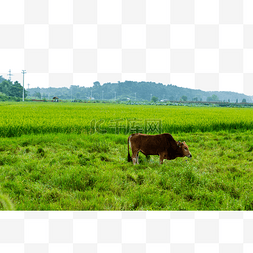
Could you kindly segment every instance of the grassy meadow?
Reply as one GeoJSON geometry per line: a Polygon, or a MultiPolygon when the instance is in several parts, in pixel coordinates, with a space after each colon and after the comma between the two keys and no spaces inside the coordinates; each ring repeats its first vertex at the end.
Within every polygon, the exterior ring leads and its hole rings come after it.
{"type": "Polygon", "coordinates": [[[252,141],[253,127],[253,110],[249,108],[220,108],[172,106],[104,104],[46,103],[0,103],[0,209],[17,210],[253,210],[253,145],[252,141]],[[159,156],[151,156],[148,161],[145,156],[141,155],[141,164],[135,166],[127,162],[127,136],[132,132],[141,130],[147,133],[170,132],[176,140],[186,141],[193,159],[183,158],[167,161],[159,165],[159,156]]]}

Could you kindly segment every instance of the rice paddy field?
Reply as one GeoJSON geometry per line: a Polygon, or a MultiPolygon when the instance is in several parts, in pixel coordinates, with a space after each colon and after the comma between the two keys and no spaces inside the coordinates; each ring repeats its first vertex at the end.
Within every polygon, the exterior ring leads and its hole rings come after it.
{"type": "Polygon", "coordinates": [[[147,132],[154,133],[158,130],[151,127],[157,123],[157,127],[160,127],[160,131],[171,133],[176,133],[183,132],[188,133],[193,132],[230,131],[239,130],[241,131],[253,129],[253,112],[252,108],[217,108],[176,106],[134,105],[116,104],[86,103],[82,104],[70,103],[24,103],[8,104],[0,103],[0,137],[9,137],[20,136],[24,134],[66,133],[92,133],[96,132],[101,133],[121,133],[126,134],[138,128],[137,130],[147,132]]]}
{"type": "Polygon", "coordinates": [[[252,140],[253,128],[253,108],[233,108],[139,105],[91,103],[19,103],[1,102],[0,107],[0,210],[139,210],[253,210],[253,144],[252,140]],[[127,162],[127,136],[135,131],[150,134],[171,133],[175,140],[186,141],[193,159],[181,158],[165,162],[160,166],[158,156],[152,156],[148,159],[141,155],[140,165],[133,165],[127,162]]]}

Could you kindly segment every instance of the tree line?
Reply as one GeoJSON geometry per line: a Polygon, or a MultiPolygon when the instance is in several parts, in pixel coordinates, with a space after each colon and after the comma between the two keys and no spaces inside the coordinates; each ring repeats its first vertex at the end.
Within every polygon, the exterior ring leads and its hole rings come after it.
{"type": "Polygon", "coordinates": [[[241,94],[233,92],[218,91],[208,92],[200,90],[178,87],[171,84],[165,85],[161,83],[149,82],[141,82],[129,81],[113,83],[108,82],[101,85],[98,81],[94,82],[92,87],[84,87],[76,85],[71,85],[70,88],[65,87],[57,88],[49,87],[51,88],[33,88],[28,90],[30,96],[40,99],[47,99],[56,96],[60,99],[85,100],[89,99],[102,100],[122,100],[151,101],[153,97],[157,98],[156,102],[161,100],[178,101],[203,101],[242,102],[244,101],[251,102],[251,97],[241,94]]]}
{"type": "MultiPolygon", "coordinates": [[[[77,85],[71,85],[70,88],[65,87],[59,88],[50,87],[48,88],[33,88],[25,90],[25,97],[30,98],[34,98],[47,100],[47,99],[51,100],[55,96],[62,100],[116,100],[149,101],[162,101],[160,100],[169,101],[206,101],[211,102],[211,101],[234,102],[250,102],[252,101],[251,97],[241,94],[233,92],[217,91],[207,92],[200,90],[178,87],[171,84],[164,85],[166,84],[151,82],[144,82],[128,81],[113,83],[109,82],[101,85],[99,81],[94,82],[92,87],[85,87],[77,85]]],[[[20,83],[16,81],[13,83],[9,80],[7,80],[0,76],[0,94],[5,97],[22,98],[23,94],[23,88],[20,83]]]]}
{"type": "MultiPolygon", "coordinates": [[[[21,100],[17,98],[23,98],[23,88],[19,82],[17,81],[14,82],[14,83],[9,80],[3,79],[1,75],[0,78],[0,100],[21,100]]],[[[25,90],[24,96],[27,97],[27,91],[25,90]]]]}

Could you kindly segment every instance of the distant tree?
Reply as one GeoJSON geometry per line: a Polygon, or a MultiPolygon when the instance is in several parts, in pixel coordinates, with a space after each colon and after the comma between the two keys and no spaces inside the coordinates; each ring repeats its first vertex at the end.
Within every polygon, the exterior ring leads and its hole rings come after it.
{"type": "Polygon", "coordinates": [[[193,101],[198,101],[198,99],[199,98],[195,97],[194,96],[193,101]]]}
{"type": "Polygon", "coordinates": [[[0,75],[0,76],[0,83],[2,83],[2,81],[6,80],[1,76],[3,75],[0,75]]]}
{"type": "MultiPolygon", "coordinates": [[[[17,81],[15,81],[11,88],[11,95],[13,96],[22,98],[23,96],[23,88],[19,82],[17,81]]],[[[27,97],[27,93],[28,93],[25,89],[24,91],[24,95],[25,99],[27,97]]]]}
{"type": "Polygon", "coordinates": [[[238,99],[236,99],[236,103],[238,103],[238,99]]]}
{"type": "Polygon", "coordinates": [[[151,100],[155,103],[158,101],[158,98],[154,96],[153,96],[151,100]]]}
{"type": "Polygon", "coordinates": [[[228,99],[229,104],[230,103],[230,99],[228,99]]]}
{"type": "Polygon", "coordinates": [[[184,101],[187,101],[187,96],[183,96],[180,98],[184,101]]]}
{"type": "Polygon", "coordinates": [[[217,95],[213,94],[212,96],[212,100],[215,101],[219,101],[219,99],[217,95]]]}
{"type": "Polygon", "coordinates": [[[36,92],[32,95],[36,98],[42,99],[41,98],[41,93],[40,92],[36,92]]]}
{"type": "MultiPolygon", "coordinates": [[[[22,98],[23,94],[23,88],[19,82],[17,81],[14,82],[14,84],[9,80],[5,80],[0,83],[0,91],[8,96],[20,98],[22,98]]],[[[27,96],[27,92],[25,89],[25,94],[24,92],[25,97],[27,96]]]]}
{"type": "Polygon", "coordinates": [[[93,83],[93,87],[101,87],[100,82],[96,81],[93,83]]]}
{"type": "Polygon", "coordinates": [[[0,92],[1,92],[7,95],[8,97],[10,94],[10,88],[12,84],[11,81],[7,80],[4,80],[0,85],[0,92]]]}
{"type": "Polygon", "coordinates": [[[207,101],[209,102],[212,102],[219,101],[219,99],[217,95],[213,94],[211,97],[207,97],[207,101]]]}
{"type": "Polygon", "coordinates": [[[246,103],[246,99],[244,98],[242,101],[242,103],[246,103]]]}
{"type": "Polygon", "coordinates": [[[8,99],[8,97],[6,96],[7,95],[1,92],[0,93],[0,101],[7,101],[8,99]]]}

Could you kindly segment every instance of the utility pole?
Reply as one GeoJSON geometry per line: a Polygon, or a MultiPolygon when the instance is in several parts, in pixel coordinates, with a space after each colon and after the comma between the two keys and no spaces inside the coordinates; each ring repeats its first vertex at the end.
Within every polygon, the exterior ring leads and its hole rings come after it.
{"type": "Polygon", "coordinates": [[[11,74],[11,70],[9,70],[9,74],[7,74],[9,77],[8,81],[9,79],[11,82],[11,76],[13,76],[13,74],[11,74]]]}
{"type": "MultiPolygon", "coordinates": [[[[29,88],[30,84],[28,82],[27,86],[28,84],[28,90],[30,89],[29,88]]],[[[30,97],[30,92],[28,91],[27,96],[28,94],[30,97]]]]}
{"type": "Polygon", "coordinates": [[[92,98],[92,89],[91,91],[91,100],[92,98]]]}
{"type": "Polygon", "coordinates": [[[105,91],[102,91],[102,101],[103,99],[103,92],[105,91]]]}
{"type": "Polygon", "coordinates": [[[26,74],[26,70],[22,70],[23,78],[23,102],[24,100],[24,74],[26,74]]]}

